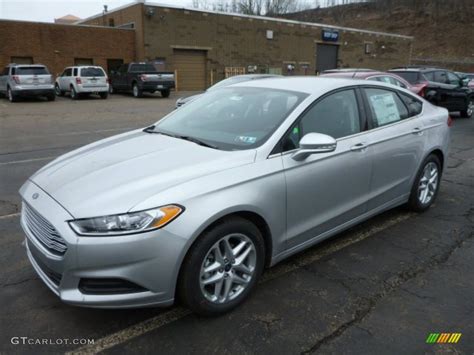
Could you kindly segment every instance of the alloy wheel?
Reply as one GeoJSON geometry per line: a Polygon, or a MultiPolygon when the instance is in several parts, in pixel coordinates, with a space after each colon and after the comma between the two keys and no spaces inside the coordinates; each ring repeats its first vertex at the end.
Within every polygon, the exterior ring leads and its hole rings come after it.
{"type": "Polygon", "coordinates": [[[471,117],[473,113],[474,109],[474,103],[471,99],[468,104],[467,111],[466,110],[467,114],[467,117],[471,117]]]}
{"type": "Polygon", "coordinates": [[[133,95],[134,97],[138,97],[138,87],[139,86],[135,85],[133,87],[133,95]]]}
{"type": "Polygon", "coordinates": [[[225,236],[215,243],[210,249],[205,257],[200,270],[200,288],[205,298],[212,303],[223,304],[233,300],[239,296],[247,287],[255,273],[257,262],[257,255],[254,243],[246,235],[238,233],[234,233],[225,236]]]}
{"type": "Polygon", "coordinates": [[[433,198],[436,192],[438,185],[438,176],[439,178],[438,166],[433,162],[429,162],[425,167],[422,175],[419,182],[418,191],[418,198],[421,203],[425,205],[429,203],[433,198]]]}
{"type": "Polygon", "coordinates": [[[57,83],[55,86],[56,95],[59,96],[61,95],[61,91],[59,86],[57,83]]]}

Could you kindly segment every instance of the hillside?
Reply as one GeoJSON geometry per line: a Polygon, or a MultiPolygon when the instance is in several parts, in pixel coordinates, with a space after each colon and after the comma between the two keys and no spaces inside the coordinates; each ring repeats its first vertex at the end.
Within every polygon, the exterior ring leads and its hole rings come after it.
{"type": "Polygon", "coordinates": [[[412,55],[412,64],[424,64],[441,66],[459,70],[474,72],[474,0],[408,0],[382,0],[369,3],[361,3],[314,9],[285,15],[286,18],[302,21],[313,22],[408,35],[415,37],[412,55]]]}

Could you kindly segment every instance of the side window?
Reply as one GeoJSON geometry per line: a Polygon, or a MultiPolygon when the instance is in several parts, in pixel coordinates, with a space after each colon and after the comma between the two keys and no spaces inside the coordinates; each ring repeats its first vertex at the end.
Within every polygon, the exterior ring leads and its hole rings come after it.
{"type": "Polygon", "coordinates": [[[78,76],[78,68],[74,68],[73,71],[73,76],[76,76],[74,77],[78,76]]]}
{"type": "Polygon", "coordinates": [[[429,81],[435,81],[434,76],[434,72],[425,72],[427,73],[423,73],[424,78],[429,81]]]}
{"type": "Polygon", "coordinates": [[[434,81],[440,83],[447,83],[447,79],[446,72],[442,71],[438,71],[434,72],[434,81]]]}
{"type": "Polygon", "coordinates": [[[422,102],[414,97],[410,95],[402,93],[398,93],[404,103],[408,109],[409,117],[412,117],[417,115],[421,113],[422,109],[422,102]]]}
{"type": "Polygon", "coordinates": [[[364,90],[366,94],[369,107],[371,111],[375,126],[378,127],[394,123],[409,117],[407,108],[395,92],[382,89],[368,88],[364,90]]]}
{"type": "Polygon", "coordinates": [[[448,82],[452,85],[459,85],[461,79],[456,75],[450,72],[447,72],[447,76],[448,82]]]}
{"type": "Polygon", "coordinates": [[[69,77],[72,75],[72,70],[73,69],[69,68],[65,70],[64,75],[64,76],[69,77]]]}
{"type": "Polygon", "coordinates": [[[404,83],[399,80],[395,78],[391,77],[391,79],[394,83],[394,85],[404,88],[408,88],[407,87],[404,83]]]}
{"type": "Polygon", "coordinates": [[[358,105],[354,90],[344,90],[329,95],[318,102],[305,113],[291,129],[283,141],[283,151],[295,149],[299,147],[299,140],[305,135],[309,133],[320,133],[325,134],[337,139],[361,132],[358,105]]]}

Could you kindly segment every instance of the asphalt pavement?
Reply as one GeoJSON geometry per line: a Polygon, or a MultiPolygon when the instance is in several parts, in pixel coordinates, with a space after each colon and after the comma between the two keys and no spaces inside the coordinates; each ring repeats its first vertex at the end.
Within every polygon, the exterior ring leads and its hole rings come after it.
{"type": "Polygon", "coordinates": [[[424,214],[413,214],[402,207],[389,211],[287,260],[266,271],[257,289],[245,304],[229,314],[216,318],[198,317],[179,305],[164,309],[106,310],[79,308],[63,304],[42,282],[29,264],[22,244],[24,237],[19,224],[20,199],[17,191],[29,176],[52,159],[79,146],[129,130],[150,125],[172,110],[178,94],[174,93],[167,100],[153,94],[141,100],[125,95],[114,95],[108,100],[93,99],[74,101],[62,97],[52,102],[37,101],[13,103],[0,98],[0,300],[0,353],[51,353],[78,352],[186,354],[193,353],[266,354],[398,354],[441,353],[474,354],[474,278],[472,274],[474,258],[474,119],[455,118],[452,134],[451,151],[436,204],[424,214]],[[429,333],[462,333],[457,344],[426,344],[429,333]]]}

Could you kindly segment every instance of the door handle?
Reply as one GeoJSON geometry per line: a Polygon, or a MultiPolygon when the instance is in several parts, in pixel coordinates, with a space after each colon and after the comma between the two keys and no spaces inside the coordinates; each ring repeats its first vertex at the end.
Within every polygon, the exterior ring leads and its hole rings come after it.
{"type": "Polygon", "coordinates": [[[418,127],[417,127],[412,130],[412,134],[421,135],[423,133],[423,129],[418,127]]]}
{"type": "Polygon", "coordinates": [[[358,151],[362,152],[366,150],[367,149],[367,145],[364,143],[359,143],[355,145],[350,148],[352,152],[353,151],[358,151]]]}

